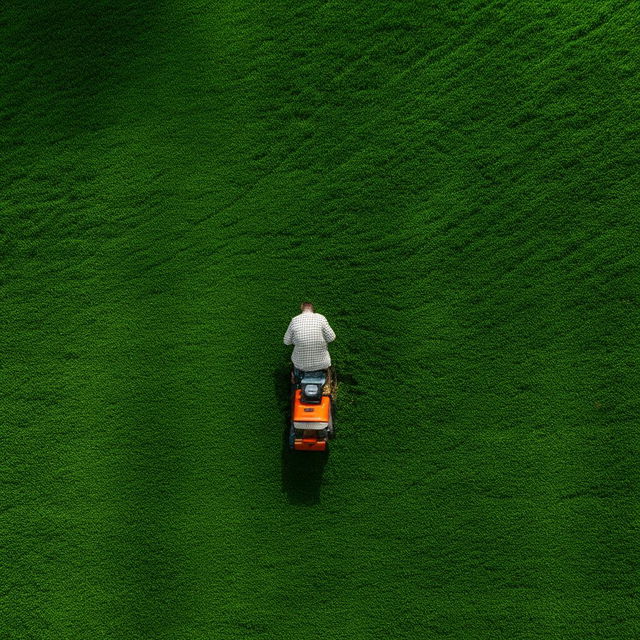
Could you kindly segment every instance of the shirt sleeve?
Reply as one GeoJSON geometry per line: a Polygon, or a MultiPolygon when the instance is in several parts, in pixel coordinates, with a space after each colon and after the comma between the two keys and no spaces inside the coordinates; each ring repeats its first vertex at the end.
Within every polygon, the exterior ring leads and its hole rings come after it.
{"type": "Polygon", "coordinates": [[[325,317],[322,326],[322,330],[324,338],[327,343],[331,342],[336,339],[336,334],[330,326],[328,322],[325,317]]]}
{"type": "Polygon", "coordinates": [[[291,321],[284,336],[283,340],[285,345],[292,345],[293,343],[293,336],[292,323],[291,321]]]}

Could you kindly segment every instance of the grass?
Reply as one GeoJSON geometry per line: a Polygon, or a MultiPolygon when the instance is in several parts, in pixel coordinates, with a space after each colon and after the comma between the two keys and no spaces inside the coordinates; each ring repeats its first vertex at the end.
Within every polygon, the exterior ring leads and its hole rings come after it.
{"type": "Polygon", "coordinates": [[[28,3],[18,0],[1,8],[0,187],[2,226],[0,253],[2,426],[0,638],[217,638],[292,638],[629,639],[638,637],[638,252],[639,144],[637,2],[614,1],[293,2],[100,0],[28,3]],[[289,351],[281,337],[302,299],[311,299],[338,333],[330,351],[340,379],[339,431],[328,460],[289,457],[282,449],[289,351]]]}

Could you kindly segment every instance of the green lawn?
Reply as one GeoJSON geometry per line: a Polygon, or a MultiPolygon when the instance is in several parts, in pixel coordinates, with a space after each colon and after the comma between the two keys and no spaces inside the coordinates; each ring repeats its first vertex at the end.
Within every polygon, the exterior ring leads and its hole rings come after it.
{"type": "Polygon", "coordinates": [[[0,443],[0,640],[285,639],[634,640],[639,637],[639,389],[640,5],[637,1],[469,0],[463,1],[249,0],[13,0],[0,8],[0,443]],[[340,379],[337,436],[326,465],[312,455],[294,458],[283,452],[290,350],[281,340],[302,299],[312,300],[338,333],[330,351],[340,379]]]}

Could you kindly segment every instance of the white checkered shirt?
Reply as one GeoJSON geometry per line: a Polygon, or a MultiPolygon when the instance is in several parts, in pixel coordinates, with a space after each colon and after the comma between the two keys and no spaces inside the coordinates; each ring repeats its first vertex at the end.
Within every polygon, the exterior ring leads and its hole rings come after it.
{"type": "Polygon", "coordinates": [[[284,337],[284,345],[295,345],[291,359],[294,365],[299,369],[306,371],[325,369],[331,366],[331,360],[326,343],[333,341],[336,336],[325,317],[321,314],[306,311],[292,318],[284,337]]]}

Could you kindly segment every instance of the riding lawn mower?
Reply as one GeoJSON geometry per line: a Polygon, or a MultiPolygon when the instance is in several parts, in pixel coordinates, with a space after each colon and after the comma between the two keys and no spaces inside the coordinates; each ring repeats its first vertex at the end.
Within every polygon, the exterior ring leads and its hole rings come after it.
{"type": "Polygon", "coordinates": [[[296,451],[327,451],[328,441],[335,437],[334,410],[336,383],[335,372],[331,366],[328,370],[302,371],[296,376],[293,367],[291,373],[291,421],[289,435],[289,448],[296,451]]]}

